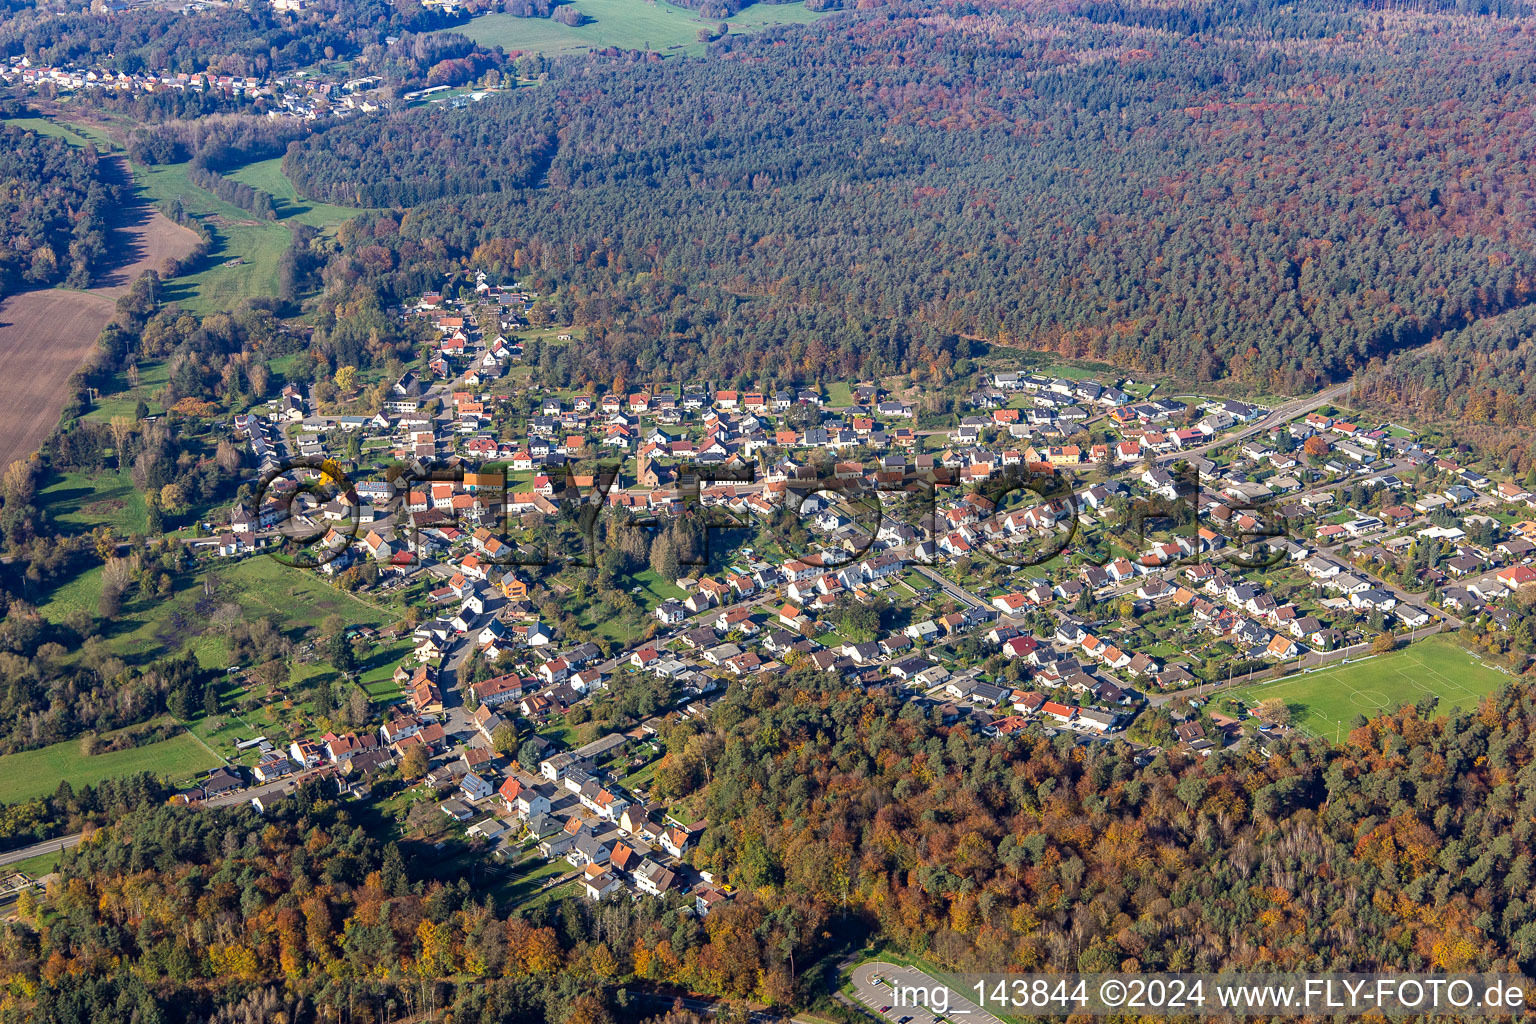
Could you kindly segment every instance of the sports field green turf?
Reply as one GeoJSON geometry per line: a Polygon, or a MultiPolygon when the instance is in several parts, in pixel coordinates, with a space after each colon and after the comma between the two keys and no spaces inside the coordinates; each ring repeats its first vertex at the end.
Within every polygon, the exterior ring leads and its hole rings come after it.
{"type": "Polygon", "coordinates": [[[1448,638],[1434,637],[1389,654],[1369,658],[1244,689],[1234,694],[1252,706],[1262,700],[1280,697],[1291,707],[1293,724],[1311,733],[1331,739],[1346,732],[1355,715],[1369,716],[1413,703],[1430,693],[1439,697],[1439,711],[1473,707],[1482,696],[1503,686],[1511,677],[1475,657],[1448,638]]]}
{"type": "Polygon", "coordinates": [[[571,28],[547,18],[519,18],[504,14],[489,14],[452,29],[483,45],[551,55],[578,53],[609,46],[665,52],[700,53],[703,49],[696,36],[701,28],[713,28],[724,20],[736,34],[773,25],[812,22],[822,15],[806,9],[804,3],[755,4],[727,19],[700,19],[695,12],[658,0],[577,0],[571,5],[588,19],[584,24],[571,28]]]}
{"type": "Polygon", "coordinates": [[[178,782],[189,779],[198,773],[218,766],[221,762],[190,734],[184,732],[170,739],[122,751],[85,756],[77,738],[35,750],[0,756],[0,802],[14,802],[53,793],[62,779],[77,787],[144,771],[152,772],[178,782]]]}

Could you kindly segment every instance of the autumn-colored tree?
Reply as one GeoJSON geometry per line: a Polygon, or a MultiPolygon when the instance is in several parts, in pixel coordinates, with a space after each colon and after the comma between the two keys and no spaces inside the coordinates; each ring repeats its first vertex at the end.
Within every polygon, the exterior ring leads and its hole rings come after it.
{"type": "Polygon", "coordinates": [[[406,751],[401,761],[401,774],[405,779],[414,781],[423,777],[427,772],[429,765],[429,759],[425,746],[421,744],[414,744],[406,751]]]}
{"type": "Polygon", "coordinates": [[[159,506],[170,514],[178,514],[186,510],[187,506],[186,498],[181,486],[175,483],[167,483],[159,490],[159,506]]]}
{"type": "Polygon", "coordinates": [[[114,416],[109,420],[119,472],[124,468],[128,440],[136,429],[136,421],[130,416],[114,416]]]}
{"type": "Polygon", "coordinates": [[[178,415],[190,418],[208,418],[217,413],[219,406],[213,402],[189,396],[177,401],[170,409],[178,415]]]}
{"type": "Polygon", "coordinates": [[[1255,709],[1256,716],[1262,721],[1268,724],[1277,725],[1289,724],[1291,717],[1291,711],[1289,705],[1281,698],[1268,698],[1259,702],[1255,709]]]}

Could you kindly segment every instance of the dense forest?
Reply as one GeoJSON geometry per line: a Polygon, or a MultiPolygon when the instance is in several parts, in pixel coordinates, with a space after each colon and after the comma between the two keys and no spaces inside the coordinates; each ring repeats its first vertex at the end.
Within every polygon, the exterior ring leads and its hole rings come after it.
{"type": "Polygon", "coordinates": [[[12,126],[0,124],[0,223],[5,224],[5,244],[0,247],[0,297],[22,289],[63,283],[76,288],[88,287],[107,254],[108,215],[115,204],[115,189],[99,179],[99,157],[93,148],[76,149],[62,140],[12,126]]]}
{"type": "Polygon", "coordinates": [[[1536,421],[1536,405],[1530,392],[1536,368],[1536,308],[1526,305],[1499,316],[1484,319],[1439,338],[1433,344],[1398,355],[1360,375],[1356,391],[1366,403],[1394,415],[1408,415],[1423,421],[1455,424],[1459,433],[1482,448],[1514,455],[1513,467],[1523,472],[1536,456],[1529,434],[1536,421]]]}
{"type": "Polygon", "coordinates": [[[285,163],[297,188],[305,195],[328,202],[357,206],[416,205],[440,198],[486,192],[509,192],[533,186],[557,145],[552,131],[534,119],[505,122],[454,115],[432,118],[369,119],[363,132],[331,132],[301,141],[294,147],[301,156],[285,163]],[[370,168],[359,176],[358,168],[370,168]]]}
{"type": "Polygon", "coordinates": [[[1535,155],[1536,39],[1530,21],[1408,10],[1356,11],[1326,1],[1282,8],[1096,5],[1069,13],[945,1],[832,16],[813,32],[785,30],[716,42],[704,62],[609,54],[555,65],[546,88],[523,90],[458,111],[415,111],[342,125],[293,147],[285,165],[306,195],[334,202],[411,206],[446,190],[463,193],[410,210],[367,215],[343,235],[347,250],[331,276],[408,294],[469,263],[520,276],[553,291],[593,329],[582,372],[599,381],[624,368],[673,368],[683,377],[739,366],[766,376],[927,369],[942,377],[959,335],[1281,392],[1302,392],[1406,346],[1528,301],[1534,272],[1526,169],[1535,155]],[[533,143],[552,132],[553,153],[533,143]]]}
{"type": "Polygon", "coordinates": [[[1357,724],[1346,745],[1294,744],[1268,759],[1226,752],[1207,759],[1163,756],[1140,767],[1128,751],[1026,735],[986,740],[966,726],[943,726],[923,711],[804,672],[737,683],[707,719],[672,724],[656,783],[710,818],[696,862],[738,885],[736,899],[699,921],[678,900],[542,901],[518,910],[449,871],[425,844],[386,842],[368,804],[338,804],[309,788],[261,818],[251,811],[138,810],[122,816],[65,859],[45,916],[32,907],[0,937],[0,971],[9,981],[9,1018],[83,1022],[106,1005],[154,1010],[156,1021],[205,1020],[254,999],[279,999],[297,1024],[368,1006],[366,1020],[453,1006],[455,1020],[568,1021],[575,994],[589,996],[591,1020],[622,1019],[635,992],[663,985],[784,1005],[814,1000],[827,979],[822,963],[872,935],[952,969],[1511,970],[1530,967],[1536,951],[1536,913],[1529,904],[1536,798],[1530,735],[1536,724],[1536,696],[1517,684],[1470,713],[1434,718],[1428,705],[1357,724]]]}

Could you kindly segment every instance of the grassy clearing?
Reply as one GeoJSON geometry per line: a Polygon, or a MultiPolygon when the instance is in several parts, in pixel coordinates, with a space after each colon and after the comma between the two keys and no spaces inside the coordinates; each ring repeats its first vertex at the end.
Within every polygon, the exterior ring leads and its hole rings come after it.
{"type": "Polygon", "coordinates": [[[145,771],[179,782],[218,766],[221,762],[190,734],[183,733],[170,739],[122,751],[85,756],[79,740],[70,740],[35,750],[0,756],[0,802],[16,802],[52,793],[63,779],[77,787],[145,771]]]}
{"type": "Polygon", "coordinates": [[[1283,698],[1291,708],[1293,724],[1311,733],[1331,737],[1346,731],[1356,715],[1370,716],[1406,705],[1432,694],[1439,698],[1441,711],[1474,707],[1482,696],[1503,686],[1511,677],[1476,658],[1448,638],[1433,637],[1396,652],[1241,690],[1235,695],[1251,705],[1265,699],[1283,698]]]}
{"type": "MultiPolygon", "coordinates": [[[[572,6],[588,19],[581,25],[572,28],[546,18],[518,18],[504,14],[491,14],[473,20],[470,24],[452,28],[483,45],[553,55],[580,53],[609,46],[677,54],[699,55],[705,48],[696,38],[701,28],[714,28],[720,20],[700,19],[695,12],[658,0],[577,0],[572,6]]],[[[771,5],[755,4],[727,20],[732,32],[740,34],[780,24],[801,24],[813,22],[821,16],[797,2],[771,5]]]]}
{"type": "MultiPolygon", "coordinates": [[[[221,200],[188,180],[188,163],[147,167],[129,162],[135,182],[146,201],[156,204],[179,197],[188,214],[213,226],[217,241],[216,248],[182,276],[165,284],[163,299],[177,302],[198,315],[231,309],[247,298],[278,295],[278,262],[291,240],[288,223],[302,223],[323,229],[332,228],[358,211],[302,201],[281,171],[280,159],[256,162],[230,175],[276,196],[278,221],[256,221],[245,211],[221,200]]],[[[122,151],[106,134],[87,125],[17,119],[27,127],[50,126],[59,137],[89,140],[105,151],[122,151]]]]}
{"type": "MultiPolygon", "coordinates": [[[[142,197],[152,205],[179,196],[188,212],[199,219],[209,219],[217,231],[219,245],[192,272],[166,284],[163,298],[176,301],[199,314],[231,308],[245,297],[276,294],[276,263],[291,238],[282,224],[255,222],[246,212],[193,185],[187,177],[187,164],[147,167],[128,162],[142,197]],[[225,267],[225,261],[241,260],[238,266],[225,267]]],[[[79,143],[87,139],[103,152],[124,152],[107,133],[92,125],[36,119],[13,119],[15,123],[79,143]]]]}
{"type": "MultiPolygon", "coordinates": [[[[172,593],[167,599],[137,597],[125,603],[120,615],[101,626],[109,650],[131,664],[144,664],[192,645],[205,668],[228,668],[228,652],[221,638],[204,635],[209,616],[223,603],[239,604],[247,618],[270,617],[278,628],[297,641],[331,614],[338,614],[349,623],[376,627],[397,621],[395,609],[376,607],[337,588],[313,571],[287,567],[270,558],[257,557],[212,567],[204,573],[180,575],[174,579],[172,593]],[[203,579],[210,573],[219,583],[211,598],[203,593],[203,579]]],[[[39,605],[42,615],[51,622],[61,622],[77,609],[94,616],[98,610],[103,570],[99,566],[75,576],[52,591],[39,605]]]]}
{"type": "Polygon", "coordinates": [[[83,134],[66,126],[58,124],[45,118],[33,118],[22,117],[5,119],[6,124],[20,128],[35,131],[41,135],[62,139],[72,145],[83,146],[92,141],[83,134]]]}
{"type": "Polygon", "coordinates": [[[119,371],[114,374],[111,385],[103,389],[102,395],[85,415],[85,419],[107,423],[115,416],[133,416],[138,402],[142,399],[148,407],[150,415],[161,415],[165,410],[152,396],[169,381],[168,368],[163,361],[150,361],[139,365],[137,388],[130,384],[126,371],[119,371]]]}
{"type": "Polygon", "coordinates": [[[343,207],[313,202],[301,198],[292,183],[281,170],[282,157],[277,157],[247,165],[230,173],[229,177],[272,195],[279,222],[301,223],[324,230],[333,227],[360,211],[343,207]]]}
{"type": "Polygon", "coordinates": [[[144,497],[126,473],[115,472],[115,467],[99,473],[72,472],[56,475],[40,494],[40,502],[57,524],[71,532],[87,532],[97,526],[110,525],[120,537],[133,533],[144,533],[147,529],[147,512],[144,497]]]}
{"type": "Polygon", "coordinates": [[[333,586],[314,571],[286,566],[271,558],[254,556],[227,568],[214,570],[230,597],[221,592],[220,600],[235,599],[250,616],[270,615],[281,629],[295,637],[319,626],[326,616],[337,613],[349,624],[376,628],[395,621],[398,616],[394,611],[376,607],[333,586]]]}
{"type": "Polygon", "coordinates": [[[508,904],[518,904],[540,893],[548,880],[574,870],[573,866],[562,857],[548,862],[536,853],[514,866],[515,876],[495,886],[496,895],[508,904]]]}
{"type": "Polygon", "coordinates": [[[204,314],[232,308],[246,298],[278,294],[277,262],[291,240],[290,232],[280,222],[255,221],[246,211],[222,201],[189,181],[187,163],[149,167],[132,164],[133,176],[147,199],[153,204],[179,197],[188,214],[209,221],[216,233],[217,247],[188,273],[166,284],[163,298],[178,302],[195,313],[204,314]]]}

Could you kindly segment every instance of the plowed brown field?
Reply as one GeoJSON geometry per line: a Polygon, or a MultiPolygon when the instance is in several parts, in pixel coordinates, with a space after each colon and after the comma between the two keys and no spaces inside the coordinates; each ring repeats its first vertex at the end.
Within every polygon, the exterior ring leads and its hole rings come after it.
{"type": "MultiPolygon", "coordinates": [[[[66,397],[65,386],[115,312],[115,301],[145,269],[159,269],[167,256],[183,257],[194,251],[198,237],[147,205],[137,204],[124,209],[114,225],[114,264],[99,275],[97,286],[85,292],[51,289],[15,294],[0,304],[0,470],[36,450],[54,429],[66,397]]],[[[127,181],[127,169],[119,163],[119,171],[127,181]]]]}

